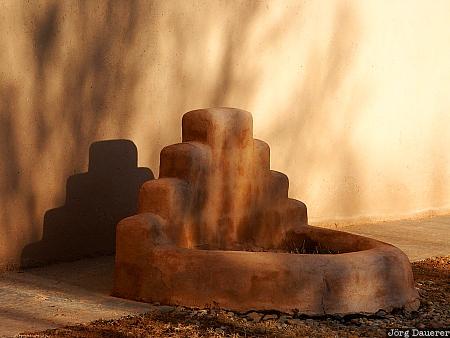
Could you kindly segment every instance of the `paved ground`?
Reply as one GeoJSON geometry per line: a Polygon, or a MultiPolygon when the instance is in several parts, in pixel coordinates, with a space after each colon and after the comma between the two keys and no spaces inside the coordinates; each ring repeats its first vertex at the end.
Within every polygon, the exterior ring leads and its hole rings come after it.
{"type": "MultiPolygon", "coordinates": [[[[126,315],[146,312],[152,309],[151,305],[119,299],[109,296],[112,285],[112,277],[114,261],[112,257],[102,257],[75,262],[59,264],[42,268],[30,269],[23,272],[11,272],[0,274],[0,336],[9,337],[25,331],[36,331],[76,323],[87,322],[98,319],[109,319],[118,318],[126,315]]],[[[450,254],[450,216],[444,217],[440,216],[423,220],[389,222],[345,227],[343,230],[371,237],[394,244],[400,248],[407,254],[411,261],[415,261],[429,257],[450,254]]]]}
{"type": "Polygon", "coordinates": [[[101,257],[69,263],[58,264],[42,268],[30,269],[24,272],[8,272],[0,275],[0,337],[10,337],[25,331],[35,331],[65,325],[92,321],[98,319],[109,319],[118,318],[126,315],[147,312],[153,307],[147,304],[129,301],[109,296],[112,285],[112,275],[114,263],[113,257],[101,257]]]}
{"type": "Polygon", "coordinates": [[[377,239],[395,245],[404,251],[412,262],[435,256],[442,256],[450,254],[450,215],[445,216],[440,216],[419,220],[409,220],[350,226],[339,229],[377,239]]]}

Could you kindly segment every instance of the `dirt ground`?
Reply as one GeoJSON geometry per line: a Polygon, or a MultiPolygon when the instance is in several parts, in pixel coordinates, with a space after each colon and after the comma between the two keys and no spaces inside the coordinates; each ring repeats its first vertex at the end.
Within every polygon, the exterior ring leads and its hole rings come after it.
{"type": "Polygon", "coordinates": [[[343,317],[335,317],[329,316],[317,318],[301,317],[297,318],[277,313],[258,313],[254,312],[242,314],[214,309],[192,309],[181,307],[175,307],[160,305],[156,311],[136,316],[130,316],[115,320],[105,321],[101,320],[86,324],[33,333],[23,334],[22,337],[179,337],[337,337],[385,337],[388,328],[450,328],[450,256],[432,258],[413,263],[413,270],[417,288],[421,297],[421,305],[418,311],[408,312],[398,310],[391,313],[380,311],[375,315],[369,316],[361,316],[355,315],[343,317]]]}

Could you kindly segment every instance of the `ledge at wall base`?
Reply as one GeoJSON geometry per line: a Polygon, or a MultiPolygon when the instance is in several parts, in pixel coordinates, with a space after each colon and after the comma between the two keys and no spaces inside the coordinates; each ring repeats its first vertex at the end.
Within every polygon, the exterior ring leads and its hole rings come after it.
{"type": "Polygon", "coordinates": [[[406,221],[425,220],[428,218],[440,216],[450,216],[450,207],[446,208],[432,209],[421,210],[413,213],[393,215],[371,216],[338,217],[332,219],[316,217],[310,217],[309,223],[314,226],[326,228],[342,228],[347,226],[378,223],[398,221],[406,221]]]}

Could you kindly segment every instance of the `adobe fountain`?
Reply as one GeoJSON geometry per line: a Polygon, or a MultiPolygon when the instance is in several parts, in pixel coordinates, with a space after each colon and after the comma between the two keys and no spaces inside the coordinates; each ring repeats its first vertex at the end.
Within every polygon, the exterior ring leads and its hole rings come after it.
{"type": "Polygon", "coordinates": [[[363,313],[373,313],[381,309],[389,311],[395,308],[417,308],[419,303],[408,258],[396,247],[373,239],[338,231],[308,225],[306,205],[302,202],[288,198],[288,177],[270,169],[269,145],[253,138],[251,114],[242,110],[227,108],[212,108],[192,111],[185,114],[182,120],[182,143],[167,146],[161,151],[159,179],[147,181],[140,190],[138,214],[123,220],[117,225],[115,278],[113,294],[120,297],[148,302],[196,307],[217,307],[243,312],[253,310],[269,310],[310,315],[363,313]]]}

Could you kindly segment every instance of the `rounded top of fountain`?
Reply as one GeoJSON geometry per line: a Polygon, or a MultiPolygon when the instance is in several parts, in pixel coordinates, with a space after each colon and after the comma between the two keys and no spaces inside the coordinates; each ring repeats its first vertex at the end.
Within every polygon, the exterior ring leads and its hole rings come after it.
{"type": "Polygon", "coordinates": [[[182,120],[182,138],[183,142],[196,141],[208,144],[212,146],[219,146],[226,145],[229,149],[234,144],[245,144],[253,138],[253,123],[251,113],[243,110],[232,108],[219,107],[219,108],[200,109],[191,111],[184,114],[182,120]]]}

